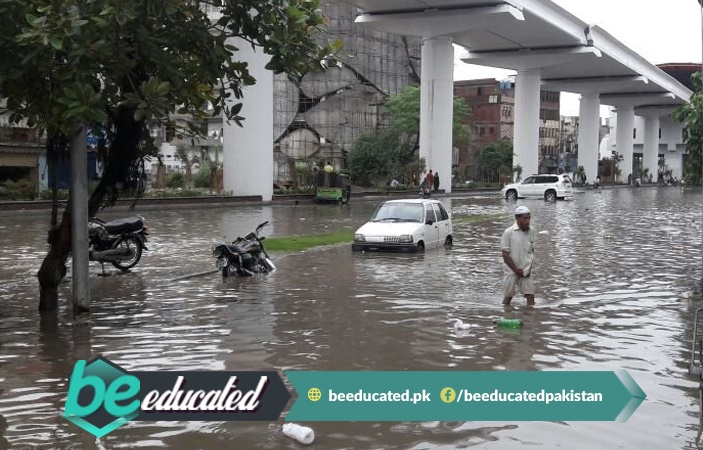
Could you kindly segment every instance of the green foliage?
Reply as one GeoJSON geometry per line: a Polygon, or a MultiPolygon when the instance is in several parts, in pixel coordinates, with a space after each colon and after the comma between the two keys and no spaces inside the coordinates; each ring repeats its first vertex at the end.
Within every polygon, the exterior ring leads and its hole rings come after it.
{"type": "MultiPolygon", "coordinates": [[[[57,199],[62,201],[68,200],[69,196],[69,189],[57,189],[57,199]]],[[[39,193],[39,200],[53,200],[52,190],[44,190],[39,193]]]]}
{"type": "Polygon", "coordinates": [[[8,200],[12,201],[27,200],[34,200],[37,196],[37,187],[35,183],[25,179],[19,179],[21,180],[14,181],[10,180],[0,183],[0,200],[8,200]]]}
{"type": "MultiPolygon", "coordinates": [[[[381,185],[395,177],[402,183],[412,183],[412,174],[419,175],[426,166],[417,156],[420,127],[420,88],[416,86],[409,86],[401,93],[387,99],[384,105],[384,111],[388,118],[388,127],[365,135],[358,139],[348,157],[349,168],[353,179],[362,185],[381,185]]],[[[469,107],[463,99],[455,96],[454,105],[453,134],[453,144],[457,146],[468,142],[469,130],[462,122],[469,114],[469,107]]]]}
{"type": "MultiPolygon", "coordinates": [[[[207,3],[221,8],[222,17],[214,24],[200,8],[205,2],[185,2],[181,0],[70,0],[66,1],[42,0],[0,0],[0,90],[7,99],[6,110],[12,123],[27,120],[30,125],[46,129],[50,137],[60,135],[70,138],[84,124],[107,132],[101,154],[105,169],[101,185],[94,196],[97,202],[106,194],[114,195],[123,181],[135,180],[143,158],[156,155],[156,151],[146,126],[148,119],[168,123],[170,116],[176,112],[196,119],[186,127],[192,135],[201,133],[196,123],[210,114],[222,115],[241,125],[243,118],[240,114],[244,87],[255,83],[247,64],[237,59],[238,46],[258,44],[271,58],[267,68],[276,73],[286,72],[295,78],[318,67],[320,59],[339,50],[339,41],[321,48],[316,41],[325,21],[317,0],[219,0],[207,3]],[[203,107],[207,102],[214,107],[209,113],[203,107]]],[[[91,197],[91,210],[95,203],[91,197]]]]}
{"type": "MultiPolygon", "coordinates": [[[[419,137],[420,127],[421,94],[420,87],[416,86],[408,86],[402,93],[388,98],[384,105],[384,109],[390,120],[390,124],[389,128],[398,135],[402,135],[415,140],[419,137]]],[[[469,133],[469,128],[461,122],[470,115],[470,108],[463,98],[455,96],[453,108],[453,146],[459,146],[468,143],[469,133]]]]}
{"type": "Polygon", "coordinates": [[[703,143],[703,82],[700,71],[693,74],[692,79],[694,86],[694,92],[689,102],[683,105],[674,113],[674,117],[679,121],[685,123],[685,133],[684,137],[687,147],[688,155],[684,169],[684,176],[687,184],[701,185],[703,169],[702,153],[703,143]]]}
{"type": "Polygon", "coordinates": [[[287,252],[300,251],[319,246],[339,244],[342,243],[351,243],[354,238],[354,230],[341,230],[323,234],[295,236],[266,237],[265,246],[268,251],[276,251],[287,252]]]}
{"type": "Polygon", "coordinates": [[[513,165],[513,144],[508,140],[499,140],[481,150],[479,161],[479,170],[481,178],[485,181],[498,181],[501,175],[511,174],[513,165]]]}
{"type": "Polygon", "coordinates": [[[193,184],[195,188],[210,188],[211,178],[211,169],[209,165],[204,164],[200,166],[200,167],[195,177],[193,184]]]}
{"type": "Polygon", "coordinates": [[[167,187],[172,189],[181,188],[185,188],[185,178],[183,174],[179,172],[175,172],[168,175],[166,183],[167,187]]]}

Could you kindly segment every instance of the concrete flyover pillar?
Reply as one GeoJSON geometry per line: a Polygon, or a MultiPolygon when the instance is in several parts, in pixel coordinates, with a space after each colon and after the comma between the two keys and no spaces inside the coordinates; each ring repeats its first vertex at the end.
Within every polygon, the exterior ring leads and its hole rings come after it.
{"type": "Polygon", "coordinates": [[[515,113],[514,136],[514,152],[513,167],[519,164],[522,168],[522,178],[538,173],[539,141],[540,84],[540,74],[538,70],[518,71],[515,87],[515,113]]]}
{"type": "Polygon", "coordinates": [[[451,192],[453,120],[453,75],[454,53],[452,42],[449,38],[424,38],[421,55],[421,105],[420,128],[420,157],[425,158],[427,171],[431,169],[440,174],[440,188],[447,192],[451,192]]]}
{"type": "Polygon", "coordinates": [[[578,164],[584,167],[587,182],[593,183],[598,175],[599,145],[600,105],[599,95],[596,93],[589,93],[581,95],[579,110],[578,147],[578,164]]]}
{"type": "MultiPolygon", "coordinates": [[[[241,127],[225,119],[223,123],[224,132],[223,153],[224,189],[238,196],[261,196],[263,201],[272,201],[273,190],[273,73],[265,68],[270,59],[260,47],[252,48],[251,44],[239,39],[232,39],[232,44],[238,47],[237,58],[248,63],[250,72],[257,84],[243,88],[243,107],[240,113],[245,119],[241,127]]],[[[238,102],[233,95],[230,104],[238,102]]]]}
{"type": "MultiPolygon", "coordinates": [[[[643,163],[643,169],[647,169],[652,176],[653,181],[657,181],[659,154],[659,140],[660,120],[658,115],[645,116],[643,163]]],[[[649,180],[641,180],[645,182],[649,180]]]]}
{"type": "Polygon", "coordinates": [[[617,105],[616,151],[623,156],[623,160],[618,166],[621,171],[621,175],[617,180],[627,182],[628,175],[632,174],[633,161],[634,125],[634,108],[630,105],[617,105]]]}

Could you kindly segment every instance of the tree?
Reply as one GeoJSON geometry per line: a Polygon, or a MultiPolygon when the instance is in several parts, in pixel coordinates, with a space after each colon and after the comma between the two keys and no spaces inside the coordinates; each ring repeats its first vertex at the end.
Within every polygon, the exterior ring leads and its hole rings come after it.
{"type": "MultiPolygon", "coordinates": [[[[412,85],[406,88],[402,93],[389,97],[385,103],[384,108],[390,120],[390,129],[411,139],[414,139],[415,145],[419,143],[421,103],[421,92],[420,87],[412,85]]],[[[470,113],[470,108],[463,98],[454,96],[453,109],[453,134],[452,145],[455,147],[468,143],[469,131],[468,126],[462,123],[464,119],[468,117],[470,113]]]]}
{"type": "MultiPolygon", "coordinates": [[[[271,58],[267,68],[277,73],[284,72],[296,77],[319,66],[318,61],[340,47],[338,43],[319,47],[315,34],[324,26],[318,0],[218,0],[185,2],[181,0],[70,0],[58,2],[51,0],[0,0],[0,91],[7,99],[6,109],[12,122],[23,120],[47,130],[47,155],[65,148],[70,140],[83,125],[106,131],[99,147],[104,170],[102,179],[89,199],[89,214],[94,215],[102,204],[114,202],[119,196],[121,186],[141,185],[143,161],[157,153],[146,127],[147,121],[169,122],[169,117],[176,112],[202,120],[206,115],[204,104],[212,104],[215,117],[222,113],[241,126],[242,87],[256,83],[246,63],[236,60],[237,45],[259,45],[271,58]],[[214,24],[200,7],[207,5],[220,7],[222,15],[214,24]],[[237,102],[224,102],[233,96],[237,102]]],[[[51,236],[50,249],[38,273],[40,288],[39,310],[55,310],[58,306],[58,286],[66,271],[66,261],[71,248],[70,235],[71,199],[58,228],[51,236]]],[[[187,131],[195,135],[198,127],[190,124],[187,131]]]]}
{"type": "Polygon", "coordinates": [[[694,92],[689,102],[679,107],[673,115],[677,120],[685,124],[685,128],[684,139],[687,146],[688,156],[684,170],[684,174],[687,184],[702,185],[703,166],[702,155],[703,139],[703,80],[700,72],[697,72],[692,75],[692,80],[694,87],[694,92]]]}
{"type": "Polygon", "coordinates": [[[185,170],[185,188],[192,188],[192,168],[195,164],[200,162],[199,156],[195,155],[190,155],[184,146],[178,146],[174,157],[183,163],[185,170]]]}
{"type": "MultiPolygon", "coordinates": [[[[409,86],[401,93],[386,99],[383,110],[388,122],[386,127],[360,137],[349,154],[349,165],[353,179],[363,184],[381,184],[393,177],[400,177],[402,182],[410,182],[413,174],[419,174],[424,168],[424,163],[418,157],[420,126],[420,88],[416,86],[409,86]]],[[[458,146],[468,141],[469,129],[462,122],[469,114],[469,106],[461,97],[455,97],[454,102],[453,129],[453,145],[458,146]]]]}
{"type": "Polygon", "coordinates": [[[499,181],[502,174],[506,173],[506,168],[509,175],[513,164],[513,143],[506,139],[502,139],[481,150],[479,161],[479,173],[484,181],[499,181]]]}

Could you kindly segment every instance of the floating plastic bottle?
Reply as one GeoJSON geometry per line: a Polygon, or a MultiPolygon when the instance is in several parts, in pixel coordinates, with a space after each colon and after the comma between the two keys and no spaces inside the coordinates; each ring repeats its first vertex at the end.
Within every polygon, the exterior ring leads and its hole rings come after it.
{"type": "Polygon", "coordinates": [[[303,444],[307,445],[312,444],[315,438],[314,431],[310,428],[290,423],[292,424],[283,424],[283,433],[289,437],[303,444]]]}
{"type": "Polygon", "coordinates": [[[522,328],[523,326],[523,321],[520,319],[510,319],[501,318],[494,320],[494,322],[497,326],[507,328],[522,328]]]}

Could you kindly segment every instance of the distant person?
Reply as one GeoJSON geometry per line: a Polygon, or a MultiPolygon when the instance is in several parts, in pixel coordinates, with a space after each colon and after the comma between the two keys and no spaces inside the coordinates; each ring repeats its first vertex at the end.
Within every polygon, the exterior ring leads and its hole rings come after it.
{"type": "Polygon", "coordinates": [[[509,305],[518,287],[527,301],[527,305],[534,305],[534,285],[532,276],[532,268],[534,256],[534,243],[536,234],[530,226],[531,214],[529,209],[525,206],[518,206],[515,210],[515,223],[504,231],[501,240],[502,257],[504,262],[504,275],[503,284],[504,294],[503,305],[509,305]]]}
{"type": "Polygon", "coordinates": [[[334,168],[329,161],[328,161],[324,167],[324,169],[323,169],[325,173],[332,173],[334,172],[334,168]]]}
{"type": "Polygon", "coordinates": [[[396,178],[393,178],[390,183],[390,187],[392,188],[396,188],[398,187],[400,183],[399,182],[396,178]]]}
{"type": "Polygon", "coordinates": [[[438,191],[439,189],[440,180],[439,177],[438,172],[435,172],[434,177],[433,185],[434,187],[434,191],[438,191]]]}
{"type": "Polygon", "coordinates": [[[593,184],[593,189],[598,189],[601,183],[601,179],[600,176],[597,176],[595,182],[593,184]]]}
{"type": "Polygon", "coordinates": [[[427,188],[430,189],[432,189],[434,185],[434,178],[433,171],[430,169],[426,177],[427,184],[427,188]]]}

